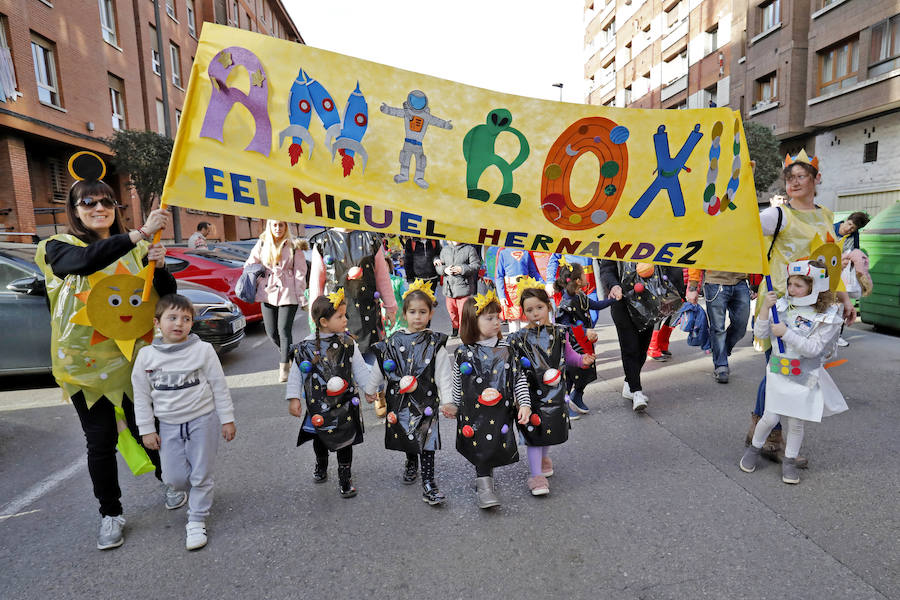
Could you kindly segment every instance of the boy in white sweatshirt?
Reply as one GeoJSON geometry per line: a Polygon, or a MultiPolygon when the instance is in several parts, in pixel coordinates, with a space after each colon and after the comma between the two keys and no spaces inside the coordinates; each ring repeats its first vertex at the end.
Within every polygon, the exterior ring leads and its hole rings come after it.
{"type": "Polygon", "coordinates": [[[194,314],[193,304],[186,298],[176,294],[168,294],[157,303],[154,322],[161,332],[161,338],[156,338],[152,345],[143,347],[138,354],[132,373],[136,422],[145,447],[160,450],[163,480],[177,490],[189,490],[186,548],[193,551],[207,544],[206,520],[213,501],[213,467],[218,445],[219,423],[223,439],[230,442],[236,434],[233,415],[233,405],[222,368],[213,347],[191,332],[194,314]],[[159,420],[159,433],[156,432],[154,417],[159,420]]]}

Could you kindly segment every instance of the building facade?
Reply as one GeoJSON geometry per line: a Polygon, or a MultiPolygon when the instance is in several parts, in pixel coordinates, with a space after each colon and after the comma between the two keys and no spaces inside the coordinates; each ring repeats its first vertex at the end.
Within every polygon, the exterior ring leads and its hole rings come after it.
{"type": "MultiPolygon", "coordinates": [[[[67,168],[68,157],[80,150],[91,150],[102,156],[110,169],[105,179],[118,192],[129,228],[141,225],[141,213],[137,197],[128,187],[127,175],[113,172],[110,151],[104,140],[121,129],[147,129],[174,137],[180,118],[187,84],[202,25],[206,22],[226,24],[301,43],[302,37],[279,0],[4,0],[0,0],[0,183],[0,241],[22,240],[22,234],[50,235],[66,226],[65,204],[72,181],[67,168]]],[[[219,238],[245,239],[258,234],[262,225],[258,220],[181,210],[182,237],[187,238],[201,220],[215,223],[219,238]]]]}
{"type": "Polygon", "coordinates": [[[782,154],[804,148],[820,157],[823,173],[818,202],[837,211],[866,210],[872,214],[900,200],[900,7],[894,0],[585,0],[587,102],[611,106],[651,108],[696,108],[726,105],[740,111],[744,120],[764,124],[781,142],[782,154]]]}

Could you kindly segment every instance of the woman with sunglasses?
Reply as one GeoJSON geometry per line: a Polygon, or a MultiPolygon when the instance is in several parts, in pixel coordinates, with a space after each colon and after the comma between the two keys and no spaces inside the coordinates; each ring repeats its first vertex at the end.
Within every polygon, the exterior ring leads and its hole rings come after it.
{"type": "MultiPolygon", "coordinates": [[[[149,241],[157,231],[164,229],[168,221],[166,210],[152,210],[141,229],[129,231],[124,227],[113,190],[100,179],[77,181],[70,190],[66,211],[69,223],[68,233],[53,236],[39,243],[36,260],[45,275],[52,327],[52,364],[54,377],[71,401],[79,417],[87,443],[87,462],[95,496],[100,504],[101,526],[97,544],[98,549],[116,548],[123,543],[122,529],[124,525],[117,472],[116,451],[118,436],[115,408],[120,406],[134,438],[140,440],[135,422],[130,379],[133,361],[144,341],[137,338],[129,357],[118,338],[107,339],[116,328],[136,323],[145,333],[153,333],[152,319],[146,332],[138,321],[144,311],[130,311],[142,305],[138,278],[122,278],[105,285],[97,281],[97,275],[113,275],[125,269],[136,276],[149,260],[157,261],[153,284],[159,296],[176,292],[175,280],[164,268],[165,250],[161,244],[149,245],[149,241]],[[127,281],[129,290],[115,287],[127,281]]],[[[177,508],[185,503],[185,493],[166,488],[166,508],[177,508]]],[[[146,451],[160,479],[159,453],[146,451]]]]}

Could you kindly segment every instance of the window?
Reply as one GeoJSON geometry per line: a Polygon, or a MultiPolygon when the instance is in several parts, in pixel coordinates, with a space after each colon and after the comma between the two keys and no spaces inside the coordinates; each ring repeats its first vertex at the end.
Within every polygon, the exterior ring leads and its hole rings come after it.
{"type": "Polygon", "coordinates": [[[50,177],[51,196],[50,200],[55,203],[60,203],[65,204],[68,200],[68,195],[70,183],[68,176],[67,164],[60,158],[51,156],[47,158],[47,164],[50,177]]]}
{"type": "Polygon", "coordinates": [[[231,18],[232,25],[238,27],[239,25],[239,15],[238,0],[232,0],[231,18]]]}
{"type": "Polygon", "coordinates": [[[192,36],[196,37],[196,23],[194,7],[194,0],[186,0],[186,9],[187,23],[189,32],[192,36]]]}
{"type": "Polygon", "coordinates": [[[764,4],[760,5],[761,17],[761,26],[760,33],[765,32],[775,27],[781,23],[781,17],[780,0],[771,0],[764,4]]]}
{"type": "Polygon", "coordinates": [[[15,70],[9,46],[7,40],[7,19],[4,15],[0,14],[0,101],[4,102],[9,99],[15,100],[20,95],[17,89],[17,84],[15,74],[15,70]]]}
{"type": "Polygon", "coordinates": [[[175,130],[177,131],[178,127],[179,127],[182,114],[181,110],[177,109],[175,111],[175,130]]]}
{"type": "Polygon", "coordinates": [[[166,14],[173,19],[177,19],[177,14],[176,12],[174,0],[166,0],[166,14]]]}
{"type": "Polygon", "coordinates": [[[820,95],[851,86],[858,81],[858,37],[852,37],[818,53],[819,73],[819,79],[818,86],[820,95]]]}
{"type": "Polygon", "coordinates": [[[754,108],[760,104],[765,104],[777,100],[777,77],[776,73],[772,73],[757,80],[755,87],[755,93],[754,108]]]}
{"type": "Polygon", "coordinates": [[[604,45],[611,41],[615,38],[615,19],[612,19],[606,27],[602,29],[599,36],[600,45],[604,45]]]}
{"type": "Polygon", "coordinates": [[[170,43],[170,53],[172,76],[172,83],[181,88],[181,74],[180,51],[179,46],[171,42],[170,43]]]}
{"type": "Polygon", "coordinates": [[[717,85],[714,84],[704,90],[703,97],[704,102],[701,108],[714,108],[718,106],[718,102],[717,85]]]}
{"type": "Polygon", "coordinates": [[[156,106],[157,128],[157,133],[161,135],[165,135],[165,107],[161,99],[156,99],[156,106]]]}
{"type": "Polygon", "coordinates": [[[159,41],[157,35],[156,27],[150,26],[151,56],[152,70],[157,75],[161,75],[160,60],[159,41]]]}
{"type": "Polygon", "coordinates": [[[122,130],[126,128],[125,108],[124,97],[124,84],[121,79],[111,74],[108,74],[109,82],[109,91],[111,106],[112,124],[113,130],[122,130]]]}
{"type": "Polygon", "coordinates": [[[864,153],[863,162],[865,163],[878,161],[877,160],[878,141],[870,142],[864,145],[864,153]]]}
{"type": "Polygon", "coordinates": [[[680,16],[681,8],[682,1],[676,2],[666,13],[666,24],[668,30],[676,26],[680,20],[680,16]]]}
{"type": "Polygon", "coordinates": [[[704,56],[714,52],[718,49],[718,23],[711,28],[711,29],[706,32],[704,41],[705,43],[705,49],[704,56]]]}
{"type": "Polygon", "coordinates": [[[624,102],[626,106],[632,102],[632,88],[630,85],[624,89],[624,102]]]}
{"type": "Polygon", "coordinates": [[[55,54],[55,44],[32,33],[31,44],[32,54],[39,100],[43,103],[58,107],[61,106],[55,54]]]}
{"type": "Polygon", "coordinates": [[[872,39],[870,53],[870,64],[874,65],[869,72],[870,76],[880,75],[900,66],[900,14],[875,25],[872,29],[872,39]]]}
{"type": "Polygon", "coordinates": [[[115,15],[113,0],[98,0],[99,4],[100,17],[103,39],[112,45],[117,46],[117,41],[115,15]]]}

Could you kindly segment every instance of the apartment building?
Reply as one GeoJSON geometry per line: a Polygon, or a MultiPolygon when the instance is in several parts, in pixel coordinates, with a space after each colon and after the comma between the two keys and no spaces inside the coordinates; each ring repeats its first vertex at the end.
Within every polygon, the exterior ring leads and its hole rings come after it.
{"type": "Polygon", "coordinates": [[[696,108],[728,105],[730,98],[730,80],[732,21],[732,1],[726,0],[585,0],[585,41],[587,92],[587,103],[611,106],[641,108],[696,108]]]}
{"type": "Polygon", "coordinates": [[[818,201],[838,211],[863,210],[873,213],[900,200],[900,6],[895,0],[585,0],[585,71],[588,103],[624,107],[657,108],[697,108],[727,105],[742,112],[743,119],[768,126],[782,144],[782,153],[795,152],[803,147],[819,156],[824,171],[818,201]]]}
{"type": "MultiPolygon", "coordinates": [[[[104,140],[120,129],[147,129],[174,136],[180,120],[187,84],[202,25],[206,22],[226,24],[302,43],[302,37],[279,0],[33,0],[0,0],[0,211],[0,242],[21,239],[10,232],[50,235],[66,226],[65,204],[72,181],[67,169],[68,158],[78,150],[91,150],[103,156],[111,170],[104,179],[117,190],[130,228],[141,224],[139,202],[127,185],[127,175],[112,172],[110,151],[104,140]]],[[[187,237],[201,220],[216,223],[219,236],[233,239],[250,237],[259,233],[262,223],[252,220],[193,211],[181,211],[182,236],[187,237]]]]}

